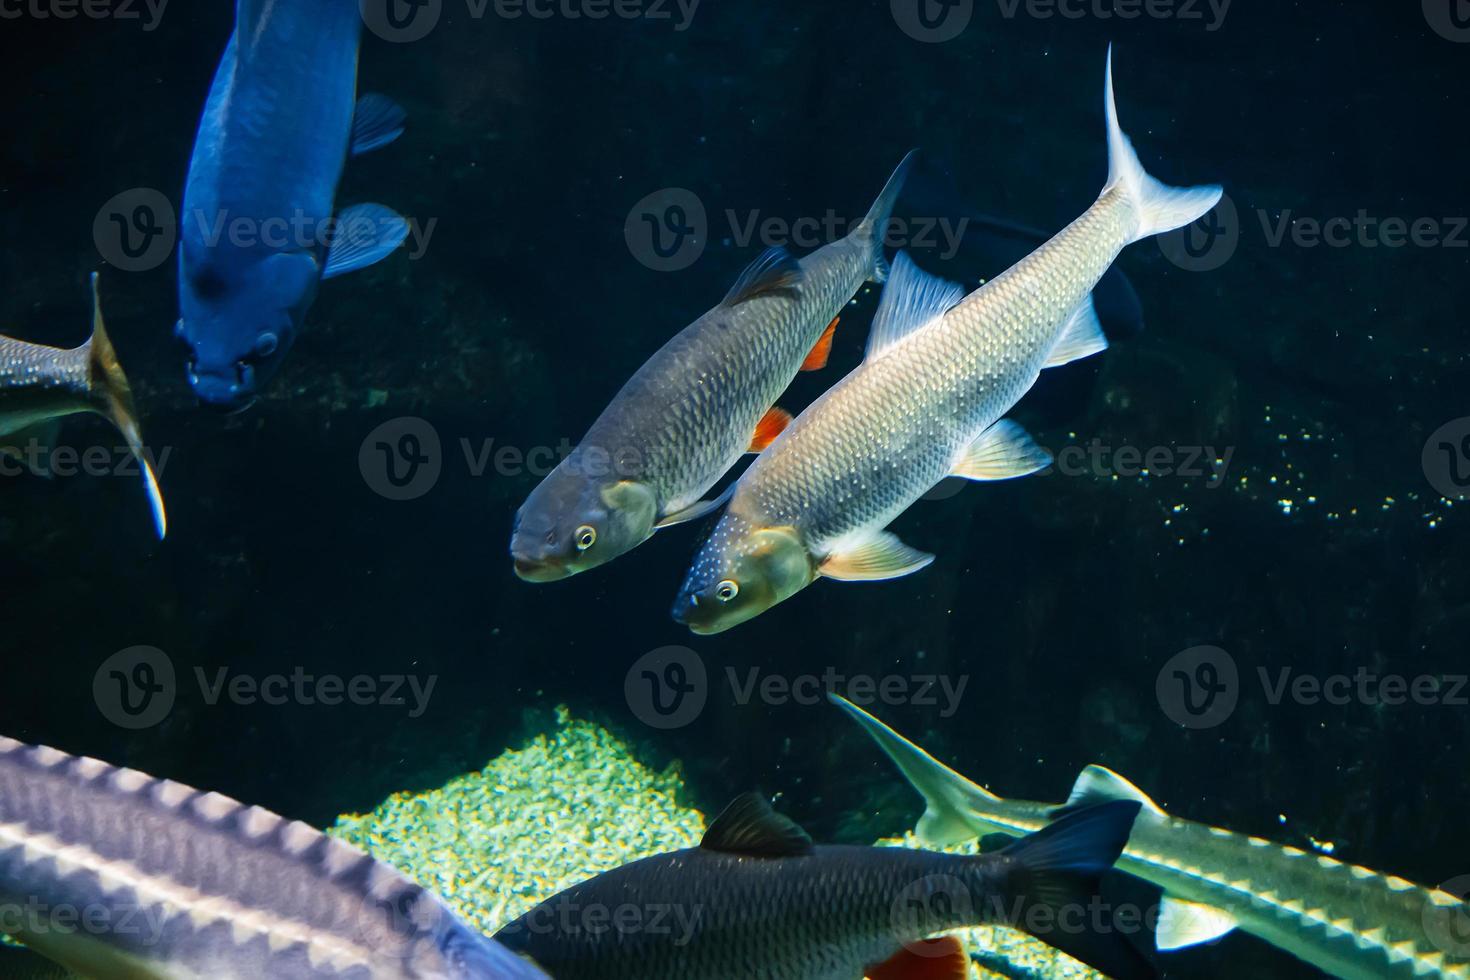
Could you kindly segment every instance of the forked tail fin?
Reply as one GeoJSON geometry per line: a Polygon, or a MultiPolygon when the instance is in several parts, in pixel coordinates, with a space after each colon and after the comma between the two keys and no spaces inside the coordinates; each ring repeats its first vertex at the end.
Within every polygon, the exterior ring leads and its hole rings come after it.
{"type": "Polygon", "coordinates": [[[100,306],[98,275],[94,272],[91,277],[93,305],[93,333],[85,346],[88,356],[90,390],[97,402],[97,410],[111,421],[123,435],[142,472],[158,537],[162,540],[166,535],[167,521],[164,503],[156,474],[143,444],[129,383],[107,334],[100,306]]]}
{"type": "Polygon", "coordinates": [[[1188,225],[1210,211],[1221,198],[1223,191],[1217,184],[1182,188],[1166,185],[1145,172],[1130,141],[1119,125],[1114,94],[1112,62],[1112,50],[1110,45],[1106,73],[1106,108],[1109,154],[1109,176],[1103,194],[1120,186],[1135,210],[1139,224],[1130,240],[1134,242],[1188,225]]]}
{"type": "Polygon", "coordinates": [[[1020,929],[1117,980],[1157,977],[1159,971],[1128,938],[1101,894],[1102,878],[1123,851],[1141,806],[1136,800],[1105,803],[1072,813],[1043,829],[1004,848],[997,854],[1011,860],[1007,878],[1007,915],[1015,918],[1002,923],[1020,929]]]}

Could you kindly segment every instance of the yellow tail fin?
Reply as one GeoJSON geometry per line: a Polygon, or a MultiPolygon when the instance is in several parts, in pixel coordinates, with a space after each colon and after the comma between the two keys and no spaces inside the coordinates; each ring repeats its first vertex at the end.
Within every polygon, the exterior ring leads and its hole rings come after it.
{"type": "Polygon", "coordinates": [[[93,333],[87,343],[90,387],[98,406],[98,411],[112,421],[123,435],[143,474],[158,537],[165,538],[167,528],[167,519],[161,491],[152,465],[144,449],[130,386],[105,329],[98,290],[98,275],[94,272],[91,277],[93,300],[93,333]]]}

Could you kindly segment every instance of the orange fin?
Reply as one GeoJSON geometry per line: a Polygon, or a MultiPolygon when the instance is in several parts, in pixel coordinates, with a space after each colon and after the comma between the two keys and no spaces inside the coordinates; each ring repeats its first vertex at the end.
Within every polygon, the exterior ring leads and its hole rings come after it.
{"type": "Polygon", "coordinates": [[[868,980],[963,980],[968,974],[969,958],[959,940],[951,935],[940,938],[911,943],[887,960],[867,970],[868,980]]]}
{"type": "Polygon", "coordinates": [[[800,370],[805,372],[820,370],[826,367],[831,351],[836,327],[840,321],[840,317],[836,317],[827,327],[802,364],[800,370]]]}
{"type": "Polygon", "coordinates": [[[758,424],[747,452],[759,453],[771,444],[781,433],[794,418],[790,413],[778,407],[772,407],[762,418],[758,424]]]}

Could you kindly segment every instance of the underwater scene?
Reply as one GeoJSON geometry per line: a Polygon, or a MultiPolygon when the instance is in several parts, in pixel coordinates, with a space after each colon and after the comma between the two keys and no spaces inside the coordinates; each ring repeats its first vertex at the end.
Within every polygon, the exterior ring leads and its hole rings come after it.
{"type": "Polygon", "coordinates": [[[1470,127],[1470,3],[1130,0],[0,0],[0,555],[6,623],[0,703],[0,979],[281,980],[927,980],[971,978],[1470,978],[1470,649],[1470,127]]]}

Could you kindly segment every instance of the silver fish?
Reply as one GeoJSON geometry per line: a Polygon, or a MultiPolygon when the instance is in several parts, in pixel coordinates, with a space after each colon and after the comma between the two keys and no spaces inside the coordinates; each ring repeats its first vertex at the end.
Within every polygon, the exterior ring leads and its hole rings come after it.
{"type": "Polygon", "coordinates": [[[1102,194],[1089,210],[1028,257],[966,297],[959,286],[928,276],[900,254],[874,324],[865,362],[810,406],[740,478],[726,512],[694,562],[672,613],[697,633],[716,633],[751,618],[823,577],[848,581],[892,578],[921,570],[934,556],[909,548],[884,527],[947,475],[989,481],[1026,475],[1048,466],[1051,458],[1005,415],[1035,383],[1041,370],[1096,353],[1107,347],[1089,294],[1125,245],[1190,223],[1212,208],[1222,195],[1220,187],[1170,188],[1146,174],[1116,118],[1110,53],[1105,86],[1111,173],[1102,194]]]}
{"type": "Polygon", "coordinates": [[[912,152],[900,165],[865,219],[847,236],[797,261],[782,248],[769,249],[747,269],[720,304],[677,334],[633,375],[595,422],[580,444],[538,485],[518,512],[511,548],[517,575],[531,582],[554,581],[606,563],[647,540],[655,530],[702,517],[724,501],[700,499],[745,453],[762,449],[791,418],[774,404],[800,370],[824,367],[837,316],[865,281],[884,282],[889,269],[882,250],[887,223],[913,158],[912,152]]]}
{"type": "Polygon", "coordinates": [[[93,332],[91,338],[79,348],[67,350],[0,336],[0,451],[23,457],[32,443],[47,443],[56,420],[68,415],[91,412],[104,416],[118,428],[141,468],[158,538],[164,538],[167,528],[165,508],[155,472],[144,448],[129,384],[105,329],[98,296],[98,276],[93,272],[91,279],[93,306],[93,332]]]}
{"type": "Polygon", "coordinates": [[[542,971],[464,925],[436,896],[363,853],[298,822],[178,783],[0,737],[0,929],[41,955],[94,980],[504,980],[546,980],[542,971]]]}
{"type": "Polygon", "coordinates": [[[831,695],[883,749],[928,804],[916,832],[924,842],[940,847],[989,833],[1030,835],[1071,810],[1109,800],[1135,800],[1143,806],[1117,867],[1164,889],[1156,938],[1159,949],[1170,950],[1211,941],[1239,927],[1336,977],[1358,980],[1381,978],[1470,978],[1470,946],[1465,939],[1470,906],[1455,895],[1293,847],[1168,815],[1154,801],[1118,774],[1095,764],[1084,769],[1064,805],[1001,798],[958,774],[857,706],[831,695]]]}
{"type": "Polygon", "coordinates": [[[559,980],[857,980],[861,977],[968,976],[968,958],[954,938],[925,946],[924,937],[961,927],[989,923],[1015,926],[1118,977],[1153,977],[1154,970],[1110,923],[1078,921],[1069,928],[1057,926],[1071,910],[1092,907],[1101,876],[1112,864],[1138,812],[1138,803],[1116,803],[1083,811],[995,854],[955,855],[906,848],[814,845],[806,833],[752,793],[733,803],[711,826],[700,846],[636,861],[565,890],[499,931],[496,938],[534,958],[559,980]],[[1057,918],[1017,910],[1044,907],[1057,918]]]}

